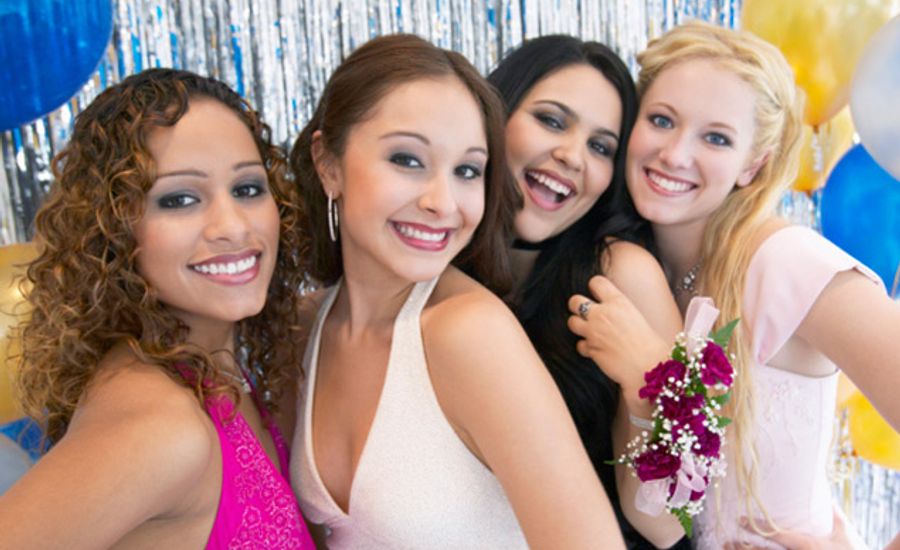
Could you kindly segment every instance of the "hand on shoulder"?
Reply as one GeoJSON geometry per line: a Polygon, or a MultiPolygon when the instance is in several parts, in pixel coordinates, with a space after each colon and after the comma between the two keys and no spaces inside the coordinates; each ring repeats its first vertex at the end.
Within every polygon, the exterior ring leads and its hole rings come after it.
{"type": "Polygon", "coordinates": [[[628,403],[635,402],[634,408],[639,409],[638,389],[644,384],[643,374],[667,357],[672,341],[668,341],[657,333],[634,303],[626,296],[607,277],[595,276],[589,282],[590,298],[583,295],[573,295],[569,301],[570,316],[568,322],[569,329],[581,338],[576,347],[580,354],[591,359],[612,379],[622,386],[623,395],[628,403]]]}

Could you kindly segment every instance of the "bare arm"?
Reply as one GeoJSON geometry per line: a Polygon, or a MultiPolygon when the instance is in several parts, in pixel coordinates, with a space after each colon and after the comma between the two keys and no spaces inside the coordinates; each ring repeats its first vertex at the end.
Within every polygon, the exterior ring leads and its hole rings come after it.
{"type": "MultiPolygon", "coordinates": [[[[682,327],[681,317],[660,266],[650,253],[635,244],[619,241],[609,247],[603,270],[610,282],[614,284],[646,320],[649,327],[666,341],[671,342],[682,327]]],[[[656,365],[652,361],[623,372],[629,366],[621,363],[618,368],[607,363],[598,363],[599,367],[620,384],[622,394],[613,426],[613,447],[617,457],[625,452],[626,444],[640,434],[642,430],[629,421],[629,415],[647,419],[653,410],[649,402],[638,397],[638,389],[644,385],[643,373],[656,365]]],[[[621,507],[626,518],[641,534],[657,547],[664,548],[673,545],[683,536],[683,531],[675,516],[665,515],[654,518],[635,509],[635,498],[641,482],[626,465],[616,465],[616,483],[621,507]]],[[[607,361],[617,360],[610,357],[607,361]]]]}
{"type": "Polygon", "coordinates": [[[795,333],[831,359],[869,399],[896,431],[900,432],[900,400],[896,399],[895,391],[900,383],[900,303],[890,300],[880,288],[860,273],[852,270],[837,274],[821,294],[795,333]]]}
{"type": "Polygon", "coordinates": [[[456,429],[468,436],[463,438],[496,476],[503,487],[530,546],[534,548],[625,548],[610,504],[586,454],[559,391],[513,315],[498,299],[483,289],[453,298],[435,307],[425,333],[425,344],[434,386],[443,410],[456,429]]]}
{"type": "Polygon", "coordinates": [[[113,376],[97,385],[86,396],[66,434],[22,479],[0,498],[0,548],[108,548],[145,521],[165,513],[175,511],[191,493],[210,462],[210,437],[195,414],[202,410],[185,395],[158,399],[160,387],[172,383],[157,376],[113,376]]]}

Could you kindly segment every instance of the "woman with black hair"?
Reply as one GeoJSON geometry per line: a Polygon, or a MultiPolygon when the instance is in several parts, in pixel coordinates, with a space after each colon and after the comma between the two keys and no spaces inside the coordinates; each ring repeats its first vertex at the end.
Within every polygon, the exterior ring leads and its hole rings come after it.
{"type": "MultiPolygon", "coordinates": [[[[624,450],[625,443],[640,432],[640,428],[629,423],[627,410],[642,410],[650,406],[638,398],[638,387],[619,387],[592,360],[581,356],[576,349],[577,337],[567,329],[569,296],[584,292],[592,275],[603,274],[627,294],[660,335],[674,337],[682,322],[660,265],[645,248],[653,245],[648,224],[639,217],[625,187],[624,168],[625,149],[638,107],[633,81],[623,62],[607,46],[566,36],[546,36],[529,41],[507,56],[488,78],[505,101],[509,117],[506,129],[506,159],[523,197],[523,205],[515,220],[516,240],[512,250],[515,284],[508,300],[563,395],[595,469],[613,503],[628,548],[671,547],[680,537],[681,529],[674,517],[653,518],[633,508],[638,482],[624,467],[605,464],[624,450]]],[[[686,538],[678,546],[689,547],[686,538]]]]}

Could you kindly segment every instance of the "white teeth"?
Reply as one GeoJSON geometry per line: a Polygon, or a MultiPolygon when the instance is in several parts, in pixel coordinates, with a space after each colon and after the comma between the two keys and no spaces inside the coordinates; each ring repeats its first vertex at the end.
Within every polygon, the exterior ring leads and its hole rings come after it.
{"type": "Polygon", "coordinates": [[[568,197],[572,192],[571,188],[540,172],[529,171],[528,175],[534,180],[548,188],[552,191],[565,197],[568,197]]]}
{"type": "Polygon", "coordinates": [[[254,255],[236,262],[202,264],[191,266],[192,269],[201,273],[214,275],[221,274],[233,275],[244,272],[252,268],[257,263],[257,257],[254,255]]]}
{"type": "Polygon", "coordinates": [[[648,171],[648,177],[657,185],[663,189],[670,192],[679,193],[688,191],[692,189],[693,185],[686,183],[672,180],[664,177],[655,172],[648,171]]]}
{"type": "Polygon", "coordinates": [[[401,234],[410,238],[431,242],[439,242],[443,240],[447,237],[447,231],[439,232],[425,232],[403,224],[396,223],[394,224],[396,228],[401,234]]]}

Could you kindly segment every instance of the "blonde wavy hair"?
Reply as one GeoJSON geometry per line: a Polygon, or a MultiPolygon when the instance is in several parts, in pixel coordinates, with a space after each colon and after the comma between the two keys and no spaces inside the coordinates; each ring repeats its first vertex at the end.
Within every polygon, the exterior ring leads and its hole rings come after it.
{"type": "Polygon", "coordinates": [[[31,318],[19,327],[23,348],[17,373],[17,391],[25,412],[42,424],[51,445],[63,436],[84,390],[96,374],[101,360],[117,342],[125,342],[141,361],[157,365],[179,383],[192,388],[201,404],[209,394],[229,393],[235,401],[240,397],[235,382],[226,377],[211,352],[187,343],[188,327],[171,313],[136,269],[134,226],[143,214],[146,196],[155,179],[155,166],[147,147],[147,136],[157,128],[175,126],[195,99],[215,100],[232,110],[251,132],[267,172],[270,189],[278,208],[281,222],[278,256],[265,307],[258,315],[238,322],[236,348],[246,352],[261,392],[270,391],[274,404],[285,384],[299,377],[299,290],[308,271],[309,241],[300,221],[305,217],[298,191],[287,179],[285,154],[270,142],[270,131],[248,104],[224,83],[188,72],[168,69],[152,69],[130,77],[101,93],[77,118],[70,142],[53,160],[55,184],[35,219],[35,239],[41,252],[28,268],[26,298],[32,309],[31,318]],[[176,369],[178,364],[189,365],[197,375],[187,382],[176,369]]]}
{"type": "MultiPolygon", "coordinates": [[[[719,67],[736,75],[755,91],[755,131],[751,158],[764,158],[763,163],[749,185],[735,188],[711,217],[705,230],[701,251],[702,268],[698,278],[703,294],[713,297],[721,312],[717,326],[742,316],[742,301],[746,272],[763,223],[774,215],[779,201],[795,179],[798,170],[804,96],[796,86],[791,68],[779,50],[749,32],[728,29],[701,22],[690,22],[673,29],[651,42],[637,58],[641,68],[636,85],[641,96],[661,72],[675,64],[689,60],[711,60],[719,67]]],[[[726,412],[734,421],[731,431],[734,438],[737,482],[748,494],[745,504],[754,529],[765,535],[764,530],[752,520],[751,501],[770,519],[755,490],[757,457],[751,436],[754,416],[754,402],[752,392],[752,358],[748,328],[745,324],[741,330],[735,331],[729,349],[735,355],[737,372],[733,395],[726,412]],[[749,464],[740,449],[751,449],[749,464]]]]}

